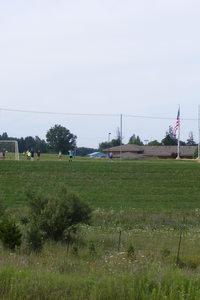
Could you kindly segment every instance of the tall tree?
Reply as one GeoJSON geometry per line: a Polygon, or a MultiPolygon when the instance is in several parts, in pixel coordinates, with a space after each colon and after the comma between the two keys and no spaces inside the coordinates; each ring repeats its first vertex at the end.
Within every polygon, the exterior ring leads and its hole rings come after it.
{"type": "Polygon", "coordinates": [[[19,152],[23,153],[21,152],[24,152],[26,149],[27,151],[25,144],[25,140],[22,136],[21,138],[17,139],[18,142],[19,152]]]}
{"type": "Polygon", "coordinates": [[[41,139],[37,136],[35,136],[35,149],[36,151],[39,150],[43,153],[46,153],[47,151],[47,144],[44,139],[41,139]]]}
{"type": "Polygon", "coordinates": [[[8,140],[9,138],[7,132],[5,132],[1,135],[0,136],[0,140],[8,140]]]}
{"type": "Polygon", "coordinates": [[[96,152],[97,150],[98,149],[83,147],[78,147],[76,150],[76,155],[79,156],[87,156],[85,155],[89,154],[93,152],[96,152]]]}
{"type": "Polygon", "coordinates": [[[105,149],[112,147],[119,146],[121,143],[121,136],[119,128],[117,128],[116,137],[117,138],[113,139],[109,142],[105,141],[107,142],[101,142],[99,145],[99,149],[101,152],[104,148],[105,149]]]}
{"type": "Polygon", "coordinates": [[[196,141],[195,143],[193,133],[191,130],[189,133],[189,136],[186,143],[188,145],[196,145],[196,141]]]}
{"type": "Polygon", "coordinates": [[[112,141],[114,140],[110,141],[112,142],[101,142],[99,145],[98,150],[103,151],[101,150],[109,148],[113,147],[112,141]]]}
{"type": "Polygon", "coordinates": [[[163,145],[168,146],[173,145],[177,145],[178,143],[178,142],[175,135],[174,135],[173,131],[173,127],[171,126],[169,126],[169,130],[166,133],[165,139],[164,137],[161,142],[162,144],[163,145]]]}
{"type": "Polygon", "coordinates": [[[162,144],[156,140],[152,140],[154,141],[150,141],[148,144],[148,146],[161,146],[162,144]]]}
{"type": "Polygon", "coordinates": [[[134,133],[130,138],[129,140],[129,144],[143,145],[143,143],[140,138],[140,137],[135,135],[134,133]]]}
{"type": "Polygon", "coordinates": [[[25,139],[25,148],[26,150],[30,149],[28,150],[35,149],[35,145],[36,145],[35,139],[31,136],[27,136],[25,139]]]}
{"type": "Polygon", "coordinates": [[[60,125],[54,125],[54,127],[50,128],[47,133],[46,136],[47,142],[49,147],[54,151],[59,152],[57,151],[61,151],[64,153],[71,149],[74,149],[76,145],[76,139],[77,137],[69,131],[70,130],[60,125]]]}

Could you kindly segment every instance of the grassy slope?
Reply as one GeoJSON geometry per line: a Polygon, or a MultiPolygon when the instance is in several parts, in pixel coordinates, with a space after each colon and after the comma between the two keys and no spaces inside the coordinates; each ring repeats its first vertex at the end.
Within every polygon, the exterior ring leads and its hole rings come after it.
{"type": "Polygon", "coordinates": [[[189,209],[200,208],[200,187],[199,183],[200,177],[200,164],[193,161],[158,160],[140,161],[130,161],[114,162],[110,163],[106,161],[92,160],[80,160],[76,159],[72,164],[68,163],[67,158],[61,161],[21,161],[17,162],[13,161],[0,161],[0,189],[1,193],[5,198],[7,204],[14,207],[23,204],[25,200],[25,190],[30,186],[34,188],[41,188],[49,192],[56,193],[56,189],[59,184],[64,184],[77,193],[94,207],[120,209],[132,208],[158,211],[175,209],[187,211],[189,209]]]}

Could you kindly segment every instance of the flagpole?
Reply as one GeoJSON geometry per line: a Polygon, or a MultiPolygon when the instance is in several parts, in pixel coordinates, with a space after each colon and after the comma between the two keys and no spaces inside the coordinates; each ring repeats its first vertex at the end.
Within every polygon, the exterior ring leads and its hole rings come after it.
{"type": "Polygon", "coordinates": [[[120,160],[121,162],[122,152],[122,113],[120,116],[120,160]]]}
{"type": "Polygon", "coordinates": [[[179,107],[179,119],[178,134],[178,142],[177,151],[177,155],[176,159],[180,159],[180,104],[179,107]]]}

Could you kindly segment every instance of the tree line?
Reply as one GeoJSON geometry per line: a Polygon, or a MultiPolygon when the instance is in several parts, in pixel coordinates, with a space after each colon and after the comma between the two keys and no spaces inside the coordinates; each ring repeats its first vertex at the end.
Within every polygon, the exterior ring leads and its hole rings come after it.
{"type": "Polygon", "coordinates": [[[24,138],[10,137],[8,136],[7,132],[5,132],[1,135],[0,136],[0,140],[15,140],[18,142],[19,152],[22,153],[28,150],[34,149],[36,151],[40,150],[43,153],[58,153],[60,150],[63,154],[66,153],[70,150],[76,151],[76,155],[84,156],[92,152],[97,151],[97,149],[84,147],[76,147],[76,142],[77,136],[70,132],[70,130],[60,125],[55,125],[49,129],[46,134],[46,140],[41,138],[37,136],[33,137],[32,136],[28,136],[24,138]]]}
{"type": "MultiPolygon", "coordinates": [[[[166,132],[165,137],[159,142],[158,140],[148,141],[147,142],[145,145],[152,146],[171,146],[178,145],[178,140],[176,136],[173,132],[173,127],[171,126],[169,126],[169,128],[166,132]]],[[[108,142],[103,142],[99,144],[99,149],[101,150],[112,147],[117,146],[119,146],[121,142],[121,137],[118,129],[117,133],[116,138],[108,142]]],[[[180,141],[180,145],[182,146],[187,145],[193,146],[191,145],[197,145],[197,144],[194,140],[193,132],[191,130],[189,133],[188,139],[185,141],[180,141]]],[[[133,134],[129,139],[129,144],[144,145],[143,141],[141,139],[138,135],[133,134]]]]}
{"type": "Polygon", "coordinates": [[[33,136],[28,136],[24,138],[23,137],[19,138],[15,137],[9,137],[6,131],[1,135],[0,136],[0,140],[14,140],[18,142],[19,152],[22,153],[27,150],[32,150],[30,149],[39,150],[43,153],[46,153],[50,151],[49,147],[48,147],[47,143],[44,139],[40,139],[38,136],[32,137],[33,136]]]}
{"type": "MultiPolygon", "coordinates": [[[[116,137],[110,141],[100,142],[98,149],[85,147],[77,147],[76,142],[77,136],[70,132],[70,130],[60,125],[55,125],[49,129],[46,134],[46,140],[41,138],[37,136],[34,137],[30,136],[18,138],[16,137],[9,137],[7,133],[5,132],[0,136],[0,140],[15,140],[18,142],[19,152],[21,153],[27,150],[33,149],[36,151],[40,150],[43,153],[58,153],[60,150],[63,154],[68,152],[70,149],[74,151],[76,155],[83,156],[96,151],[101,151],[107,148],[118,146],[121,144],[121,136],[120,131],[121,130],[117,129],[116,137]]],[[[177,145],[178,143],[177,137],[174,135],[172,126],[169,126],[169,128],[166,132],[165,136],[160,142],[156,140],[148,141],[147,145],[151,146],[155,146],[164,145],[164,146],[177,145]]],[[[129,144],[145,145],[140,137],[133,134],[129,139],[129,144]]],[[[198,144],[194,140],[193,133],[191,131],[187,140],[185,141],[180,141],[180,145],[194,145],[198,144]]]]}

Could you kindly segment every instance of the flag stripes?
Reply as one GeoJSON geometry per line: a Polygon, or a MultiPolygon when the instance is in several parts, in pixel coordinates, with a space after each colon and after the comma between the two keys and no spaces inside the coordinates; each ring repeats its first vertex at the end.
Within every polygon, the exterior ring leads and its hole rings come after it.
{"type": "Polygon", "coordinates": [[[176,133],[179,127],[180,123],[180,107],[178,110],[176,122],[173,130],[173,133],[176,137],[176,133]]]}

